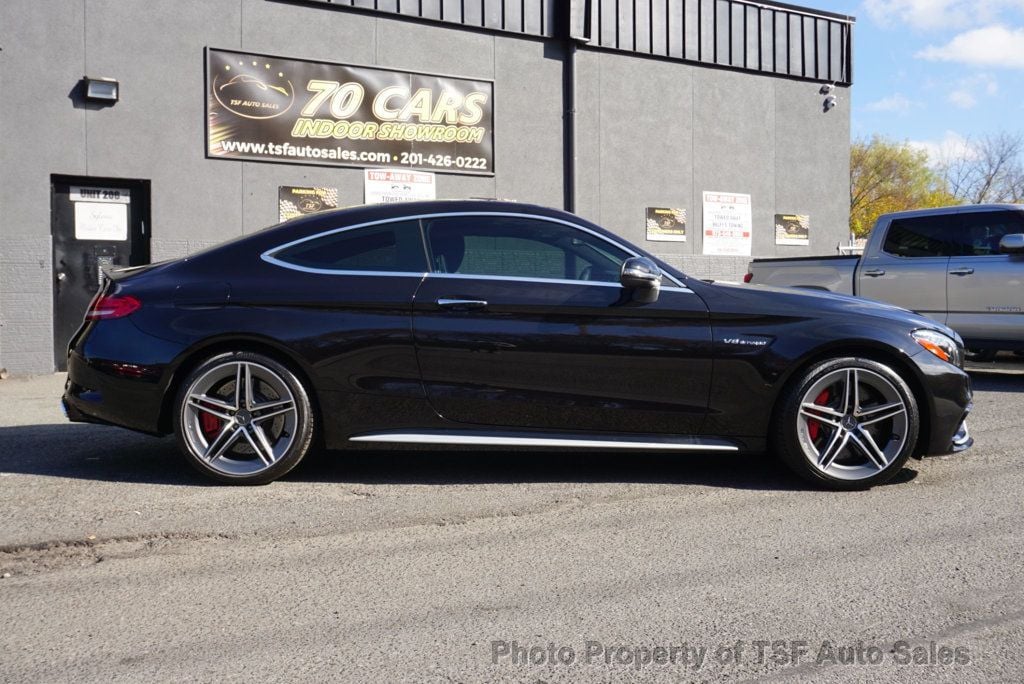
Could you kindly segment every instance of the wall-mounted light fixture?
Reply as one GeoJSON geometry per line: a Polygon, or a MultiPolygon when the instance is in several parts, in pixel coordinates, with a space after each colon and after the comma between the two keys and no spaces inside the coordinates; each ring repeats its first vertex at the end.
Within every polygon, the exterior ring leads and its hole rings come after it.
{"type": "Polygon", "coordinates": [[[119,101],[119,81],[108,78],[96,78],[84,77],[83,81],[85,85],[84,92],[85,99],[91,102],[111,105],[119,101]]]}
{"type": "Polygon", "coordinates": [[[833,109],[837,106],[837,98],[834,93],[835,89],[835,83],[831,84],[823,84],[819,90],[819,94],[826,96],[823,102],[823,111],[827,112],[833,109]]]}

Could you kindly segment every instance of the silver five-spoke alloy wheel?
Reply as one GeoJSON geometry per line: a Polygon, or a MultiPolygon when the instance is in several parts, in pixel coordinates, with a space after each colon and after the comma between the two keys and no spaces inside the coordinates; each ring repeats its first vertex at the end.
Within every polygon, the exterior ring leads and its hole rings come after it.
{"type": "Polygon", "coordinates": [[[215,472],[233,478],[242,478],[259,475],[272,468],[286,456],[299,435],[300,420],[299,409],[295,394],[282,374],[267,364],[245,358],[230,358],[203,369],[188,385],[184,392],[180,407],[181,436],[190,455],[215,472]]]}
{"type": "Polygon", "coordinates": [[[847,356],[821,360],[794,377],[779,400],[772,437],[772,446],[793,471],[814,484],[840,490],[861,489],[884,483],[897,475],[917,448],[921,423],[917,400],[908,382],[893,363],[871,358],[847,356]]]}
{"type": "Polygon", "coordinates": [[[886,469],[903,450],[908,436],[908,406],[893,382],[881,374],[864,368],[849,367],[835,370],[818,379],[803,393],[798,414],[797,434],[804,455],[813,467],[828,476],[843,480],[864,480],[886,469]]]}

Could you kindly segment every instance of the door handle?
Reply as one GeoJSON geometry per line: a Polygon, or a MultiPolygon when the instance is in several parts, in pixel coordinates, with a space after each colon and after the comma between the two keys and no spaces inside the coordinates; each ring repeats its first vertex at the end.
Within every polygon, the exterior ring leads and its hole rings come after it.
{"type": "Polygon", "coordinates": [[[455,299],[453,298],[439,298],[436,302],[438,306],[445,309],[460,310],[476,310],[486,308],[488,303],[484,300],[455,299]]]}
{"type": "Polygon", "coordinates": [[[884,276],[886,272],[884,269],[870,269],[863,271],[863,275],[871,277],[877,277],[884,276]]]}
{"type": "Polygon", "coordinates": [[[974,273],[974,268],[965,267],[954,269],[949,271],[949,275],[955,275],[959,276],[970,275],[974,273]]]}

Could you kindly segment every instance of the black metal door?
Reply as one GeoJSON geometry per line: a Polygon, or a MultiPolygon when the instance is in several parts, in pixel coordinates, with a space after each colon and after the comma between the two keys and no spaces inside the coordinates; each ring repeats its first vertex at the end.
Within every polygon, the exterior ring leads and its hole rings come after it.
{"type": "Polygon", "coordinates": [[[56,370],[66,370],[68,342],[81,324],[88,305],[103,283],[104,269],[116,266],[141,265],[149,262],[149,182],[137,180],[58,177],[53,177],[51,184],[51,226],[53,250],[53,305],[54,355],[56,370]]]}

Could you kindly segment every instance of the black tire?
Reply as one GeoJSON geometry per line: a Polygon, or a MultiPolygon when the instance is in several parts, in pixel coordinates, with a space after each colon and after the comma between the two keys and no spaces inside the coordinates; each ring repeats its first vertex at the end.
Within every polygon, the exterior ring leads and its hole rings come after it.
{"type": "Polygon", "coordinates": [[[836,490],[852,490],[865,489],[888,481],[900,471],[915,448],[920,428],[919,408],[912,392],[900,375],[889,366],[874,360],[854,357],[828,359],[815,364],[792,380],[781,397],[774,418],[772,444],[786,465],[804,479],[818,486],[836,490]],[[847,386],[858,388],[856,394],[845,391],[847,386]]]}
{"type": "Polygon", "coordinates": [[[220,482],[237,485],[263,485],[278,479],[296,467],[310,451],[314,437],[316,421],[308,390],[293,370],[271,358],[254,352],[228,352],[211,357],[197,366],[181,384],[176,397],[173,414],[173,428],[180,450],[191,466],[204,475],[220,482]]]}

